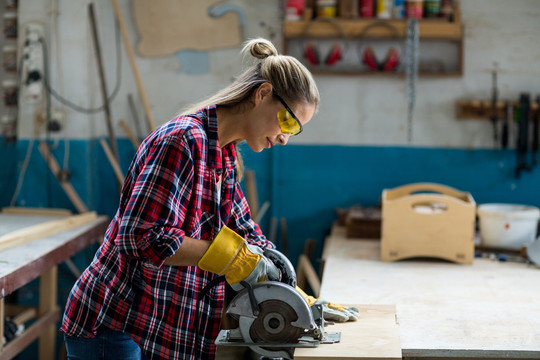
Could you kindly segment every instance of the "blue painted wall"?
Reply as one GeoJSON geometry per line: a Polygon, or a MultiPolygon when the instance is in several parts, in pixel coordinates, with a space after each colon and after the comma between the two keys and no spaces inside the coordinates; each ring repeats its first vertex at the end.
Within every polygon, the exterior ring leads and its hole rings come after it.
{"type": "MultiPolygon", "coordinates": [[[[255,154],[245,145],[240,145],[246,170],[255,170],[260,204],[269,199],[271,206],[260,224],[267,235],[270,231],[270,219],[285,217],[288,225],[288,236],[291,250],[290,259],[295,262],[307,238],[316,238],[321,250],[323,241],[336,217],[335,208],[355,205],[376,206],[383,189],[416,182],[433,182],[447,185],[471,193],[477,203],[494,202],[517,203],[540,206],[540,166],[515,178],[516,153],[512,150],[476,150],[405,147],[290,145],[255,154]]],[[[118,201],[118,190],[113,172],[97,140],[90,141],[74,140],[70,142],[69,168],[73,186],[90,209],[111,216],[115,213],[118,201]]],[[[50,172],[35,143],[34,148],[18,199],[17,206],[55,207],[75,210],[59,185],[50,172]]],[[[0,206],[7,206],[15,188],[15,178],[26,153],[29,141],[19,141],[16,145],[2,143],[0,164],[2,192],[0,206]]],[[[128,140],[119,140],[118,145],[123,170],[127,169],[135,150],[128,140]]],[[[61,165],[65,147],[61,140],[51,151],[61,165]]],[[[278,230],[277,243],[281,246],[278,230]]]]}

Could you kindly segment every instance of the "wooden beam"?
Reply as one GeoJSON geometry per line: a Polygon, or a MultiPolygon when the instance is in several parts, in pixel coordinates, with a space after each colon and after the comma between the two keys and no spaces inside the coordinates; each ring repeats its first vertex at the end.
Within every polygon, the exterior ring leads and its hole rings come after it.
{"type": "Polygon", "coordinates": [[[34,240],[59,233],[63,231],[69,230],[90,222],[97,218],[96,212],[88,212],[83,214],[75,215],[62,219],[50,221],[35,225],[11,232],[7,234],[0,236],[0,250],[2,250],[26,243],[34,240]]]}
{"type": "MultiPolygon", "coordinates": [[[[58,267],[54,265],[50,270],[44,273],[40,278],[40,289],[38,315],[40,318],[45,316],[58,310],[57,301],[57,279],[58,267]]],[[[51,324],[43,329],[43,331],[39,339],[39,360],[54,360],[55,356],[56,330],[54,324],[51,324]]]]}

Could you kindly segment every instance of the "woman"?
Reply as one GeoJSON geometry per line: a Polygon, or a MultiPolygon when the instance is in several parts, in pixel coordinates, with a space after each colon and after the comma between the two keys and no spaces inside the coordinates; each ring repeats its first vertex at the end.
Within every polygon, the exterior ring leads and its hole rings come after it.
{"type": "Polygon", "coordinates": [[[277,144],[286,145],[290,136],[299,134],[312,117],[319,102],[318,90],[309,71],[295,58],[278,54],[272,43],[262,38],[246,42],[243,51],[259,60],[229,86],[203,102],[157,129],[140,146],[131,165],[123,187],[118,211],[107,229],[104,242],[97,252],[93,261],[74,285],[68,300],[61,329],[65,335],[68,359],[137,359],[145,356],[151,359],[213,359],[215,355],[214,341],[220,329],[225,283],[215,286],[197,303],[197,296],[208,283],[220,275],[225,275],[227,281],[236,291],[242,288],[241,281],[252,283],[264,278],[274,280],[279,279],[279,271],[262,251],[271,245],[251,218],[247,202],[238,183],[239,161],[235,145],[244,140],[254,152],[258,152],[277,144]]]}

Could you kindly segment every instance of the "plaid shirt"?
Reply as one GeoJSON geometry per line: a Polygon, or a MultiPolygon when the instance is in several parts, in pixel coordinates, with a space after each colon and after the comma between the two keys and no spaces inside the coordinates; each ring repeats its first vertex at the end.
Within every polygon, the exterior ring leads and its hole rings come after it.
{"type": "Polygon", "coordinates": [[[272,245],[262,234],[259,226],[252,221],[247,202],[237,181],[235,164],[236,156],[233,143],[221,148],[218,142],[216,107],[210,106],[191,115],[178,117],[163,125],[146,139],[139,148],[129,170],[123,187],[118,210],[107,230],[104,242],[98,250],[92,262],[75,284],[67,301],[61,331],[70,336],[79,337],[93,337],[101,327],[125,332],[139,345],[150,359],[213,359],[215,355],[214,341],[220,329],[224,294],[224,283],[215,287],[201,300],[198,315],[196,319],[197,295],[207,283],[217,276],[194,266],[185,267],[164,265],[165,259],[176,252],[185,236],[211,241],[224,223],[251,243],[264,248],[272,245]],[[216,188],[221,175],[221,192],[216,188]]]}

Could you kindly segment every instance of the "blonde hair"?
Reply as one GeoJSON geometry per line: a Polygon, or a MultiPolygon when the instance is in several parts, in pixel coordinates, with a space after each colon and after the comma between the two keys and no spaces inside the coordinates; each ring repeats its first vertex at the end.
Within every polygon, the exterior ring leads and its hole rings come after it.
{"type": "MultiPolygon", "coordinates": [[[[250,104],[251,98],[256,89],[264,83],[269,83],[273,86],[273,90],[289,104],[304,103],[313,105],[317,108],[320,101],[320,96],[314,80],[309,70],[294,57],[285,55],[279,55],[273,43],[263,38],[257,38],[245,42],[241,52],[245,56],[249,54],[256,59],[256,63],[248,68],[231,84],[214,95],[183,110],[181,114],[188,114],[193,113],[204,107],[211,105],[234,107],[240,107],[250,104]]],[[[237,150],[239,180],[243,172],[243,167],[240,155],[237,150]]]]}

